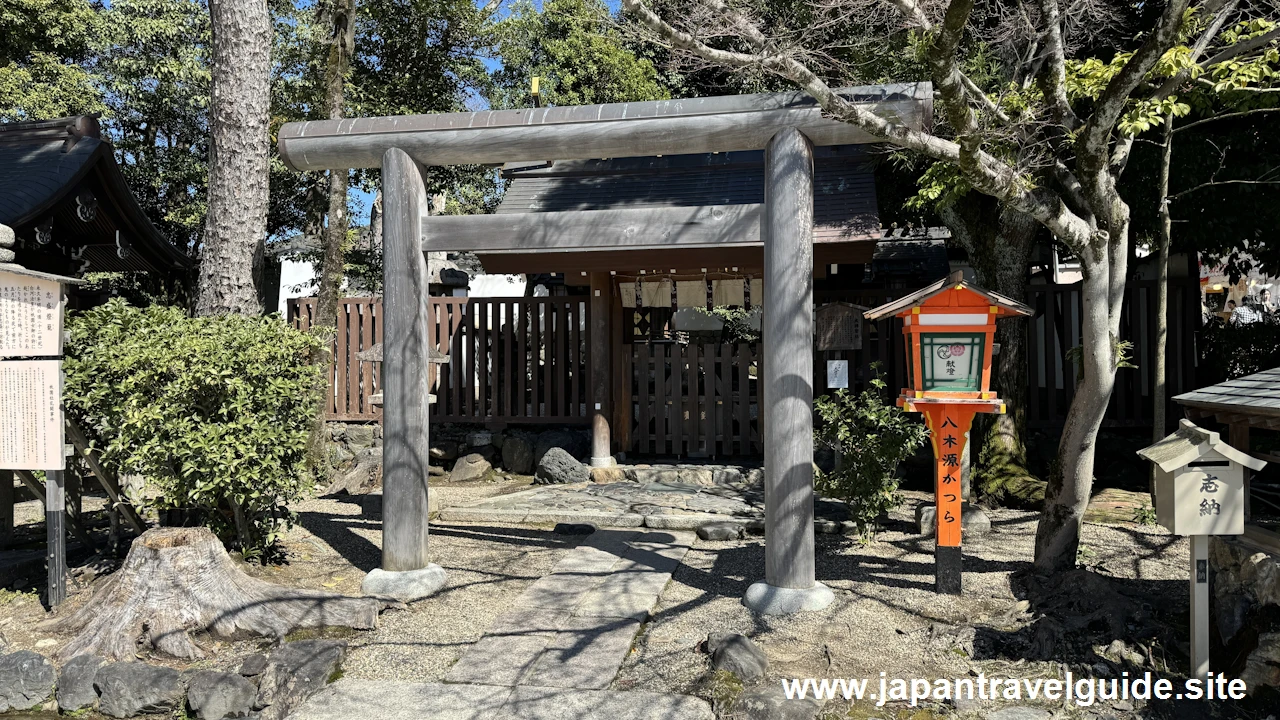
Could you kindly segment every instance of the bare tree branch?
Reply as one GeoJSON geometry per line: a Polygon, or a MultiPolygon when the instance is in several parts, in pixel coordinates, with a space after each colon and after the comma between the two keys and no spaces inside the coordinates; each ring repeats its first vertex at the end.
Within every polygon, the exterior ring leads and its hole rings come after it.
{"type": "Polygon", "coordinates": [[[1235,118],[1262,113],[1280,112],[1280,108],[1259,108],[1256,109],[1226,113],[1199,120],[1177,127],[1172,131],[1175,133],[1182,132],[1201,125],[1217,121],[1235,118]]]}

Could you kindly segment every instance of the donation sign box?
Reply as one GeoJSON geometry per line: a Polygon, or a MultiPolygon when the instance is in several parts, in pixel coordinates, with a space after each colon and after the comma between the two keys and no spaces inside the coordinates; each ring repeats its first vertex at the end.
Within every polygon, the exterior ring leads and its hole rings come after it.
{"type": "Polygon", "coordinates": [[[1156,514],[1158,522],[1175,535],[1189,536],[1191,628],[1190,638],[1191,676],[1205,678],[1209,671],[1209,580],[1208,535],[1243,535],[1245,498],[1244,469],[1261,470],[1266,463],[1223,441],[1218,433],[1203,429],[1183,418],[1177,431],[1137,453],[1155,465],[1156,514]]]}

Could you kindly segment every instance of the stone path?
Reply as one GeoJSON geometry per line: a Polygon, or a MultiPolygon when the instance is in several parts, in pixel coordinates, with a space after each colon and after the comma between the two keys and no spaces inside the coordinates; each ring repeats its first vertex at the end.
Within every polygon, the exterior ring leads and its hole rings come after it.
{"type": "Polygon", "coordinates": [[[466,650],[442,683],[398,683],[342,679],[308,701],[291,720],[352,720],[359,717],[380,720],[539,720],[595,718],[621,720],[712,720],[713,714],[708,704],[698,698],[670,694],[608,691],[639,630],[692,543],[692,533],[598,530],[565,556],[550,573],[529,586],[506,614],[498,618],[480,639],[466,650]]]}
{"type": "MultiPolygon", "coordinates": [[[[497,522],[521,524],[592,523],[598,527],[621,528],[647,528],[655,530],[693,530],[708,522],[735,521],[763,532],[764,505],[758,475],[704,471],[698,474],[686,473],[677,481],[674,469],[654,468],[638,475],[638,480],[603,484],[587,483],[541,486],[518,492],[491,497],[477,502],[443,508],[439,518],[448,522],[497,522]],[[672,476],[654,481],[664,473],[672,476]],[[706,482],[686,482],[695,478],[706,482]]],[[[819,498],[814,502],[820,532],[840,532],[847,513],[842,504],[819,498]]]]}
{"type": "Polygon", "coordinates": [[[559,562],[550,573],[528,587],[510,612],[496,620],[483,637],[465,652],[446,677],[446,682],[587,689],[607,689],[630,650],[634,637],[691,544],[692,536],[686,533],[599,530],[559,562]]]}

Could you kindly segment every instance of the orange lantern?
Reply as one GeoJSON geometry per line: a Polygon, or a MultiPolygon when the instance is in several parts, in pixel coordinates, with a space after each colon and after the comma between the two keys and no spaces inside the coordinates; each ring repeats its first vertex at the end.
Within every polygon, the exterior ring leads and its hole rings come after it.
{"type": "Polygon", "coordinates": [[[935,457],[936,545],[935,562],[936,590],[957,595],[961,590],[961,463],[973,417],[977,413],[1005,413],[1005,405],[990,388],[990,381],[996,319],[1003,317],[1032,315],[1031,309],[1024,304],[968,284],[958,270],[948,277],[918,291],[864,313],[869,321],[894,316],[903,320],[908,387],[903,388],[896,404],[909,412],[922,412],[930,433],[935,457]]]}

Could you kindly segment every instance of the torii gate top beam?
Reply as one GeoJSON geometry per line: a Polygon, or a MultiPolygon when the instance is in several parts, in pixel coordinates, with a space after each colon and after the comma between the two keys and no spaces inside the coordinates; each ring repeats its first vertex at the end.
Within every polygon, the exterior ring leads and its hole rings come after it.
{"type": "MultiPolygon", "coordinates": [[[[278,148],[285,163],[295,170],[313,170],[380,167],[386,149],[401,148],[422,165],[484,164],[555,159],[581,159],[759,150],[783,127],[796,127],[818,146],[877,142],[877,138],[853,125],[825,117],[816,102],[807,94],[795,92],[594,105],[285,123],[279,132],[278,148]]],[[[847,88],[839,91],[886,118],[918,130],[927,124],[932,116],[932,84],[924,82],[847,88]]]]}

